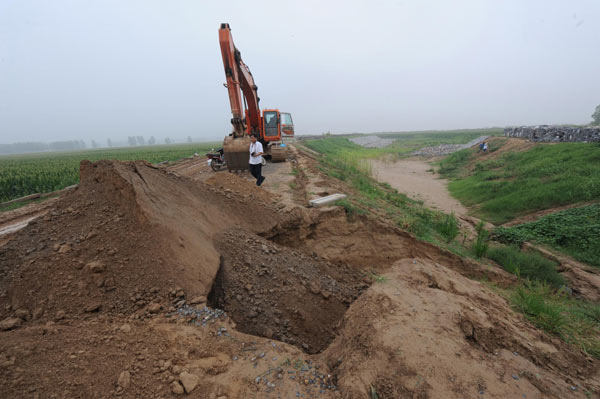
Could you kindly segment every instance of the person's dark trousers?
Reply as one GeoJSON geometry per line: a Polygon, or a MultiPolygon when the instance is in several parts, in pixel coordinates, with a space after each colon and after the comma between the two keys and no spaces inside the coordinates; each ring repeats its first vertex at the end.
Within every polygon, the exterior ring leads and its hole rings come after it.
{"type": "Polygon", "coordinates": [[[262,175],[262,164],[249,164],[249,169],[251,174],[255,179],[256,177],[256,185],[259,186],[261,185],[264,179],[262,175]]]}

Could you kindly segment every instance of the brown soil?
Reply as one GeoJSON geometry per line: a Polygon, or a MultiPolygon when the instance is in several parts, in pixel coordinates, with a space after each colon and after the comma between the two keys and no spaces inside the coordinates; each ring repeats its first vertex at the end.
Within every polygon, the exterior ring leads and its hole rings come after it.
{"type": "Polygon", "coordinates": [[[407,158],[395,162],[379,161],[372,161],[373,175],[379,180],[388,184],[414,199],[423,201],[425,205],[431,208],[438,209],[446,213],[455,212],[459,217],[467,216],[468,210],[456,199],[452,197],[448,191],[447,186],[448,182],[433,172],[434,166],[429,162],[420,158],[407,158]]]}
{"type": "Polygon", "coordinates": [[[298,172],[291,176],[289,165],[265,170],[273,185],[258,189],[246,175],[208,172],[203,159],[184,161],[185,167],[174,165],[159,168],[143,162],[124,163],[109,161],[81,164],[81,186],[57,200],[46,215],[35,220],[0,244],[0,390],[6,398],[161,398],[181,396],[216,399],[257,397],[364,398],[520,397],[581,398],[599,386],[597,361],[540,331],[510,309],[502,298],[468,277],[493,281],[500,286],[513,283],[514,277],[422,242],[381,219],[359,218],[349,220],[340,208],[308,209],[304,206],[314,187],[328,193],[345,189],[321,174],[312,160],[296,151],[298,172]],[[298,185],[279,184],[289,178],[298,185]]]}

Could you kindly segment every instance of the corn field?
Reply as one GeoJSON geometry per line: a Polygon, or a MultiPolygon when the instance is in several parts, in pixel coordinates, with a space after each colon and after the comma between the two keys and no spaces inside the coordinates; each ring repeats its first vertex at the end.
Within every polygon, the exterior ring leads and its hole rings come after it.
{"type": "Polygon", "coordinates": [[[196,144],[192,144],[113,149],[55,153],[45,153],[18,155],[0,156],[0,203],[31,194],[51,192],[78,183],[79,179],[79,165],[82,160],[98,161],[102,159],[133,160],[145,160],[152,163],[175,160],[193,155],[195,152],[201,155],[220,145],[220,143],[204,143],[196,144]]]}

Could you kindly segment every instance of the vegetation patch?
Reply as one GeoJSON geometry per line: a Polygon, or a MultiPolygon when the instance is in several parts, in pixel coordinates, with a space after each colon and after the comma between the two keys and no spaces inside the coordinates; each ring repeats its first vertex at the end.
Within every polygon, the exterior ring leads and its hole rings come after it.
{"type": "Polygon", "coordinates": [[[485,156],[478,156],[473,149],[463,150],[453,154],[440,163],[440,174],[453,180],[449,185],[450,192],[466,205],[476,207],[475,215],[499,225],[521,215],[568,204],[600,199],[600,146],[596,143],[559,143],[557,144],[540,144],[529,151],[517,152],[508,152],[494,159],[485,159],[485,156]],[[474,159],[483,159],[474,163],[474,159]]]}
{"type": "Polygon", "coordinates": [[[506,228],[500,227],[495,228],[493,232],[494,239],[501,242],[520,245],[525,241],[531,241],[546,244],[570,255],[580,261],[600,267],[600,203],[582,207],[568,209],[544,216],[535,221],[506,228]]]}
{"type": "Polygon", "coordinates": [[[89,160],[94,162],[103,159],[114,159],[123,161],[144,160],[153,163],[177,160],[195,153],[202,154],[209,151],[218,144],[212,143],[204,143],[200,144],[172,145],[78,151],[60,153],[58,152],[0,156],[0,202],[4,202],[31,194],[52,192],[78,183],[79,179],[79,165],[82,160],[89,160]]]}
{"type": "Polygon", "coordinates": [[[521,312],[538,327],[554,335],[558,336],[565,341],[576,346],[589,355],[600,358],[600,305],[570,298],[565,292],[556,290],[547,284],[529,281],[516,288],[510,296],[511,303],[515,309],[521,312]]]}
{"type": "Polygon", "coordinates": [[[490,247],[488,251],[487,257],[493,260],[500,265],[507,271],[520,277],[527,279],[545,283],[557,288],[564,284],[564,279],[557,271],[558,263],[545,258],[540,254],[536,252],[526,252],[522,251],[516,246],[495,245],[490,247]]]}

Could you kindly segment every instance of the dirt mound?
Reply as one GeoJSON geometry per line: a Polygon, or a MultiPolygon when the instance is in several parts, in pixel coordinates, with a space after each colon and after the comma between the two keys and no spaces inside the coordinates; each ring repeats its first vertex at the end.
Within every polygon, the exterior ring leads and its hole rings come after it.
{"type": "Polygon", "coordinates": [[[383,221],[359,216],[353,216],[351,222],[342,207],[330,207],[315,211],[303,211],[299,209],[294,213],[283,219],[271,229],[260,234],[264,237],[278,244],[292,248],[308,254],[316,255],[339,265],[349,265],[362,272],[375,273],[387,269],[397,260],[409,257],[420,257],[440,264],[472,278],[489,280],[501,286],[511,285],[516,281],[516,277],[499,268],[484,268],[476,262],[467,258],[462,258],[447,251],[428,243],[419,241],[411,234],[383,221]]]}
{"type": "Polygon", "coordinates": [[[583,356],[558,339],[550,337],[536,329],[509,308],[504,299],[486,290],[481,283],[470,280],[451,270],[424,259],[400,259],[383,277],[385,281],[373,284],[370,289],[351,305],[345,316],[337,338],[323,354],[337,377],[344,398],[369,397],[386,397],[443,398],[449,397],[538,398],[584,397],[595,390],[600,382],[595,359],[583,356]]]}
{"type": "Polygon", "coordinates": [[[237,324],[239,331],[275,339],[295,345],[310,353],[319,353],[333,340],[335,328],[350,303],[354,301],[368,285],[369,279],[350,267],[334,265],[315,256],[310,256],[239,231],[229,231],[221,236],[218,247],[222,255],[222,265],[208,302],[214,307],[226,310],[237,324]]]}
{"type": "Polygon", "coordinates": [[[7,397],[164,398],[184,394],[191,398],[240,398],[257,397],[379,398],[514,397],[543,398],[582,397],[599,387],[597,361],[537,330],[508,307],[506,301],[467,276],[509,285],[515,278],[420,241],[380,219],[347,216],[342,208],[313,209],[282,207],[278,198],[239,175],[217,173],[205,183],[142,162],[126,163],[106,161],[81,164],[81,186],[56,202],[46,215],[13,235],[0,249],[0,391],[7,397]]]}
{"type": "Polygon", "coordinates": [[[59,201],[42,220],[35,220],[1,248],[0,275],[0,317],[5,318],[17,314],[28,314],[27,318],[43,318],[58,319],[96,312],[129,313],[138,312],[143,316],[152,303],[167,306],[168,293],[181,287],[188,296],[208,295],[219,266],[219,255],[214,246],[214,237],[219,231],[234,225],[250,231],[264,230],[276,222],[268,204],[257,198],[248,199],[205,184],[176,176],[142,162],[124,163],[113,161],[85,162],[81,164],[80,187],[59,201]]]}

